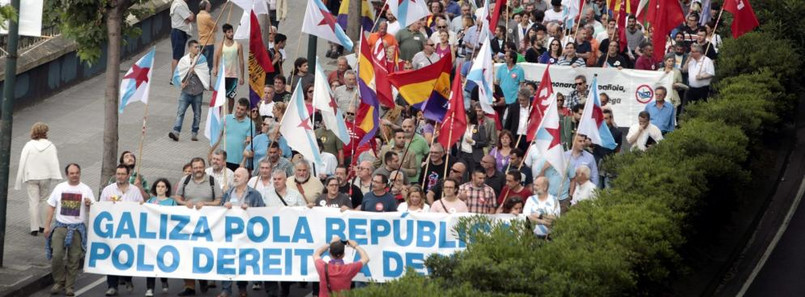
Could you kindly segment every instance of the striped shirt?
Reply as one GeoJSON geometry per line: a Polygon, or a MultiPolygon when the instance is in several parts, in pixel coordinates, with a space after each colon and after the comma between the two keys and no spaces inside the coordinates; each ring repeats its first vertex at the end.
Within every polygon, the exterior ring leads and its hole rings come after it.
{"type": "Polygon", "coordinates": [[[470,213],[491,214],[495,213],[497,205],[496,197],[493,188],[485,184],[481,187],[476,187],[472,185],[472,181],[459,186],[459,196],[462,192],[466,198],[465,202],[468,208],[470,213]]]}
{"type": "MultiPolygon", "coordinates": [[[[548,194],[548,198],[543,201],[540,200],[537,195],[532,195],[527,199],[523,208],[523,214],[527,216],[534,214],[546,216],[547,215],[553,215],[558,218],[560,215],[560,205],[558,200],[552,195],[548,194]]],[[[536,224],[534,227],[534,233],[538,236],[547,236],[550,232],[550,227],[542,224],[536,224]]]]}

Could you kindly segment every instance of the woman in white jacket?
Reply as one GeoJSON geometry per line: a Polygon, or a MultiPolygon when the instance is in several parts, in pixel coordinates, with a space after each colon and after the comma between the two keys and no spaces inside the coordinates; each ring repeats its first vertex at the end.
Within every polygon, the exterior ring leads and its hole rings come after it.
{"type": "Polygon", "coordinates": [[[37,122],[31,127],[31,140],[25,144],[22,150],[19,165],[15,186],[16,191],[21,189],[22,183],[26,184],[29,200],[29,215],[31,235],[36,236],[39,232],[43,232],[43,227],[45,226],[46,214],[42,209],[51,191],[51,186],[54,182],[62,179],[59,162],[55,145],[47,139],[47,133],[49,129],[45,123],[37,122]]]}

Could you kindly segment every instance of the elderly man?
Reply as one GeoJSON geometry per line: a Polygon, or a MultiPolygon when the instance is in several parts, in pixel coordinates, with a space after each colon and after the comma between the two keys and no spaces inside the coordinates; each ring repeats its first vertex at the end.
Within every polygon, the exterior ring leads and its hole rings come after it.
{"type": "Polygon", "coordinates": [[[525,135],[527,134],[529,117],[530,117],[530,106],[532,95],[528,88],[522,88],[517,93],[517,102],[510,104],[506,109],[503,118],[502,128],[510,131],[515,138],[513,141],[520,141],[513,144],[513,147],[525,150],[528,145],[525,135]]]}
{"type": "Polygon", "coordinates": [[[463,175],[467,172],[467,167],[464,163],[460,162],[455,162],[450,168],[447,178],[444,178],[437,183],[429,188],[426,195],[427,200],[430,205],[434,205],[434,201],[442,198],[443,192],[444,181],[448,179],[452,179],[456,182],[455,186],[454,191],[458,191],[458,186],[465,180],[463,175]]]}
{"type": "Polygon", "coordinates": [[[596,189],[597,189],[596,185],[590,180],[591,172],[590,168],[585,165],[581,165],[576,168],[576,183],[571,202],[571,205],[575,205],[581,201],[590,199],[594,198],[596,189]]]}
{"type": "Polygon", "coordinates": [[[588,85],[586,80],[586,76],[582,75],[575,76],[575,88],[569,95],[565,103],[565,107],[570,108],[576,105],[583,105],[586,101],[589,92],[588,85]]]}
{"type": "Polygon", "coordinates": [[[423,161],[422,163],[422,167],[427,169],[427,171],[423,171],[418,181],[419,185],[424,185],[424,191],[427,192],[432,187],[436,185],[442,178],[446,168],[450,166],[453,162],[449,164],[445,162],[445,151],[441,143],[435,142],[430,149],[430,157],[427,162],[423,161]]]}
{"type": "Polygon", "coordinates": [[[268,191],[267,195],[263,196],[266,206],[271,207],[283,207],[304,206],[308,204],[302,194],[295,189],[287,187],[289,181],[284,170],[274,170],[271,174],[272,177],[273,191],[268,191]]]}
{"type": "Polygon", "coordinates": [[[690,102],[702,100],[706,101],[709,95],[711,81],[715,74],[714,64],[712,60],[703,54],[704,48],[697,44],[692,44],[690,48],[690,56],[682,70],[683,73],[687,72],[690,89],[685,92],[685,96],[683,106],[690,102]]]}
{"type": "Polygon", "coordinates": [[[394,35],[388,33],[388,23],[385,21],[380,21],[378,24],[378,28],[376,32],[370,34],[367,40],[370,46],[371,47],[375,47],[374,46],[378,40],[382,40],[384,47],[393,46],[398,46],[398,43],[394,35]]]}
{"type": "Polygon", "coordinates": [[[413,65],[414,69],[419,69],[433,64],[437,62],[441,57],[435,52],[435,44],[438,43],[431,40],[426,40],[424,48],[420,51],[415,54],[411,60],[411,64],[413,65]]]}
{"type": "Polygon", "coordinates": [[[448,32],[448,43],[452,46],[457,45],[458,41],[456,37],[456,33],[450,30],[449,27],[448,21],[444,19],[437,19],[436,29],[431,35],[429,39],[434,44],[440,44],[440,32],[448,32]]]}
{"type": "Polygon", "coordinates": [[[371,191],[371,185],[372,175],[375,169],[371,161],[361,161],[355,169],[355,176],[352,181],[352,185],[357,186],[364,195],[370,191],[371,191]]]}
{"type": "Polygon", "coordinates": [[[655,89],[655,101],[650,103],[645,106],[644,110],[650,114],[651,123],[659,128],[663,135],[673,131],[675,127],[676,109],[672,103],[666,101],[667,90],[664,86],[660,86],[655,89]]]}
{"type": "MultiPolygon", "coordinates": [[[[247,169],[240,167],[234,171],[234,186],[228,191],[224,195],[221,202],[224,207],[230,210],[233,206],[238,207],[238,206],[245,210],[249,207],[265,207],[265,204],[260,193],[246,184],[249,177],[249,173],[247,169]]],[[[232,281],[222,281],[222,290],[221,295],[226,294],[226,296],[232,295],[232,281]]],[[[240,292],[246,292],[247,281],[237,281],[237,285],[240,292]]]]}
{"type": "Polygon", "coordinates": [[[538,177],[534,182],[534,191],[535,195],[529,197],[526,201],[523,208],[523,213],[531,222],[535,223],[534,232],[537,237],[543,239],[547,239],[551,229],[554,220],[560,216],[561,210],[559,202],[555,196],[549,194],[548,187],[549,187],[547,178],[543,177],[538,177]]]}
{"type": "Polygon", "coordinates": [[[234,171],[226,167],[225,161],[227,158],[227,152],[223,150],[219,149],[214,151],[210,159],[211,166],[205,169],[204,173],[209,175],[215,178],[218,184],[222,186],[222,191],[227,191],[233,184],[232,178],[233,178],[234,171]]]}
{"type": "Polygon", "coordinates": [[[496,195],[494,190],[489,186],[485,184],[486,178],[486,174],[483,169],[477,168],[472,175],[471,181],[461,185],[459,188],[459,198],[467,204],[469,212],[481,214],[494,214],[497,207],[496,195]]]}
{"type": "Polygon", "coordinates": [[[463,26],[463,20],[466,16],[474,19],[473,13],[471,5],[467,2],[463,2],[460,7],[461,15],[454,17],[450,23],[450,30],[456,33],[464,29],[463,26]]]}
{"type": "Polygon", "coordinates": [[[302,160],[296,162],[294,165],[295,171],[293,179],[287,180],[286,185],[289,189],[294,189],[301,193],[305,200],[305,204],[314,202],[322,192],[324,187],[320,180],[317,178],[313,178],[310,171],[310,166],[306,161],[302,160]]]}
{"type": "Polygon", "coordinates": [[[545,177],[548,185],[547,190],[549,194],[557,198],[562,207],[565,208],[569,205],[569,198],[571,193],[570,188],[575,181],[575,170],[572,169],[571,166],[567,166],[565,172],[561,173],[552,165],[548,162],[544,156],[539,154],[536,150],[531,150],[526,159],[526,164],[531,164],[532,174],[535,180],[540,177],[545,177]]]}
{"type": "Polygon", "coordinates": [[[637,150],[644,151],[652,145],[657,143],[663,139],[663,135],[659,128],[650,122],[651,118],[650,114],[645,111],[641,111],[638,115],[638,123],[630,127],[627,134],[627,140],[632,147],[629,149],[633,151],[637,150]]]}
{"type": "Polygon", "coordinates": [[[47,239],[48,255],[52,262],[52,273],[55,283],[50,292],[54,295],[64,290],[66,296],[74,296],[74,290],[75,278],[79,271],[80,261],[84,254],[86,243],[86,228],[85,224],[90,206],[95,200],[92,189],[80,181],[81,171],[79,165],[73,163],[66,165],[65,172],[68,180],[59,184],[54,188],[47,202],[49,206],[44,233],[47,239]],[[55,215],[55,224],[51,228],[51,224],[55,215]]]}
{"type": "Polygon", "coordinates": [[[350,110],[358,106],[359,100],[357,96],[357,80],[355,71],[351,70],[347,70],[344,75],[343,85],[336,87],[334,91],[334,98],[339,109],[346,111],[350,110]]]}
{"type": "Polygon", "coordinates": [[[348,62],[345,56],[341,56],[337,58],[337,69],[329,73],[327,78],[328,84],[332,84],[334,81],[338,81],[340,86],[345,84],[344,77],[346,72],[349,68],[348,62]]]}
{"type": "Polygon", "coordinates": [[[258,175],[251,178],[248,182],[249,187],[255,189],[262,197],[266,197],[273,188],[271,172],[272,172],[271,163],[268,159],[265,158],[258,163],[258,175]]]}
{"type": "Polygon", "coordinates": [[[424,137],[416,133],[416,124],[414,119],[410,118],[403,120],[401,127],[405,134],[405,138],[406,142],[409,142],[408,146],[409,154],[413,154],[416,158],[416,162],[419,164],[425,159],[425,155],[429,153],[429,149],[428,144],[424,137]]]}

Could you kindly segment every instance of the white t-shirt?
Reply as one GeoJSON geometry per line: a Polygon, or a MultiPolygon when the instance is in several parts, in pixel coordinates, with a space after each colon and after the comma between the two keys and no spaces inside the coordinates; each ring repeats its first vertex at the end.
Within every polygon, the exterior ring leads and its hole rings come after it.
{"type": "Polygon", "coordinates": [[[594,198],[596,189],[597,189],[596,185],[589,180],[583,184],[576,186],[573,194],[573,198],[571,201],[571,205],[574,205],[582,201],[594,198]]]}
{"type": "Polygon", "coordinates": [[[83,183],[73,186],[66,182],[62,182],[55,187],[47,201],[48,205],[55,207],[55,215],[56,221],[66,224],[71,224],[84,223],[87,218],[87,208],[84,203],[84,198],[89,198],[91,202],[95,202],[95,198],[91,188],[83,183]]]}
{"type": "MultiPolygon", "coordinates": [[[[529,216],[533,214],[542,215],[553,215],[558,218],[561,212],[559,201],[552,195],[548,194],[548,198],[543,201],[540,200],[537,195],[530,196],[526,201],[523,208],[523,213],[525,216],[529,216]]],[[[547,236],[550,232],[550,227],[541,224],[537,224],[534,228],[534,234],[541,236],[547,236]]]]}
{"type": "Polygon", "coordinates": [[[144,201],[144,199],[139,188],[131,184],[130,183],[126,191],[127,192],[122,192],[116,183],[112,183],[104,188],[102,192],[100,197],[100,201],[106,201],[129,202],[140,202],[144,201]]]}
{"type": "Polygon", "coordinates": [[[171,27],[186,32],[187,34],[191,34],[191,30],[192,28],[190,23],[186,23],[185,20],[192,15],[192,13],[189,8],[187,4],[184,0],[173,0],[170,9],[171,27]]]}
{"type": "MultiPolygon", "coordinates": [[[[407,202],[403,202],[397,206],[397,212],[409,212],[408,206],[407,202]]],[[[420,209],[412,211],[410,212],[428,212],[430,211],[430,207],[426,202],[420,209]]]]}
{"type": "Polygon", "coordinates": [[[288,207],[299,206],[305,206],[307,203],[303,196],[297,191],[292,189],[286,188],[286,192],[284,196],[280,199],[277,193],[273,187],[268,190],[268,195],[263,197],[265,203],[267,207],[285,207],[285,204],[281,201],[284,200],[288,207]]]}
{"type": "Polygon", "coordinates": [[[563,23],[564,18],[563,13],[564,15],[563,9],[558,12],[554,11],[552,7],[549,7],[549,9],[545,11],[545,14],[543,20],[544,23],[553,22],[558,22],[563,23]]]}
{"type": "Polygon", "coordinates": [[[271,179],[270,177],[268,183],[264,184],[260,176],[254,176],[248,181],[247,186],[251,187],[261,194],[261,197],[265,197],[267,196],[269,191],[273,191],[273,184],[271,179]]]}
{"type": "Polygon", "coordinates": [[[712,60],[703,55],[700,59],[702,61],[698,61],[690,57],[690,63],[688,69],[688,76],[689,86],[696,88],[707,86],[709,86],[712,79],[712,77],[705,79],[700,80],[695,78],[699,74],[705,75],[703,74],[715,75],[714,65],[712,60]]]}
{"type": "MultiPolygon", "coordinates": [[[[647,150],[646,143],[648,140],[649,136],[657,142],[663,140],[662,134],[658,127],[654,125],[649,123],[648,127],[638,137],[636,141],[632,146],[630,150],[639,150],[643,151],[647,150]]],[[[632,125],[628,132],[627,136],[627,140],[631,138],[638,133],[640,127],[640,123],[632,125]]]]}

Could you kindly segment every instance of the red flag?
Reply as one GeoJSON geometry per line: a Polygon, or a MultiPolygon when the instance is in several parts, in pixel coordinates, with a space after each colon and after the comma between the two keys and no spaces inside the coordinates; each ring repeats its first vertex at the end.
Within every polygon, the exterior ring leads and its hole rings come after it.
{"type": "Polygon", "coordinates": [[[497,28],[502,8],[506,6],[507,2],[507,0],[499,0],[495,3],[495,7],[492,15],[491,16],[490,22],[488,27],[492,35],[494,35],[495,28],[497,28]]]}
{"type": "Polygon", "coordinates": [[[262,35],[259,23],[255,13],[252,10],[251,14],[250,27],[250,37],[249,46],[250,54],[253,54],[256,60],[266,73],[273,73],[275,70],[272,64],[262,40],[262,35]]]}
{"type": "Polygon", "coordinates": [[[748,0],[724,0],[723,9],[733,14],[733,19],[731,27],[733,38],[737,38],[746,33],[751,31],[759,25],[759,23],[751,6],[748,0]]]}
{"type": "Polygon", "coordinates": [[[375,86],[378,100],[380,104],[389,108],[393,108],[395,106],[391,86],[391,84],[388,79],[388,70],[385,66],[386,59],[385,50],[382,39],[378,39],[373,47],[373,53],[371,60],[375,73],[375,86]]]}
{"type": "Polygon", "coordinates": [[[617,21],[617,25],[618,31],[620,51],[623,52],[627,48],[628,42],[626,35],[627,16],[625,6],[626,5],[622,4],[618,12],[617,21]]]}
{"type": "Polygon", "coordinates": [[[459,72],[453,82],[452,93],[450,97],[450,103],[438,136],[438,142],[447,150],[461,138],[467,129],[467,121],[464,103],[461,74],[459,72]]]}
{"type": "Polygon", "coordinates": [[[549,72],[550,64],[545,70],[531,105],[530,115],[528,120],[526,140],[530,142],[534,139],[540,123],[545,112],[549,105],[549,99],[554,92],[552,86],[552,81],[549,72]]]}
{"type": "Polygon", "coordinates": [[[649,3],[648,14],[648,20],[653,28],[652,37],[652,42],[654,49],[654,60],[661,61],[665,53],[665,48],[667,37],[671,31],[679,25],[684,22],[684,15],[678,1],[674,0],[654,0],[654,3],[649,3]]]}

